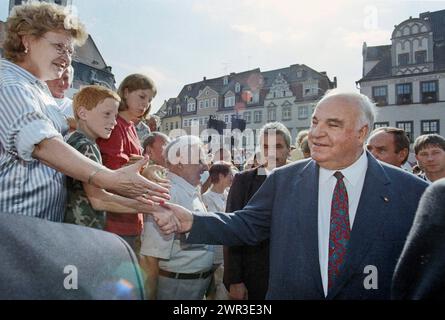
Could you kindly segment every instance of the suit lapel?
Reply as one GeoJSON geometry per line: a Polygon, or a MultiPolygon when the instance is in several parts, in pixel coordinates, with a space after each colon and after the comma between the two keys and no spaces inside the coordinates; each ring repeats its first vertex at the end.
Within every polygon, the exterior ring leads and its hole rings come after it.
{"type": "Polygon", "coordinates": [[[310,263],[313,267],[311,276],[314,283],[321,296],[324,296],[321,277],[319,260],[318,239],[318,190],[319,168],[315,161],[310,161],[302,171],[295,183],[294,187],[289,190],[291,198],[294,202],[294,206],[300,213],[298,222],[300,227],[299,228],[303,233],[304,248],[310,263]]]}
{"type": "Polygon", "coordinates": [[[382,167],[373,157],[368,154],[368,167],[355,219],[351,233],[345,264],[336,284],[332,290],[328,294],[327,299],[331,299],[335,297],[351,277],[354,272],[363,272],[363,270],[356,270],[367,253],[372,243],[379,231],[385,219],[386,210],[385,209],[389,193],[389,189],[390,181],[382,167]]]}

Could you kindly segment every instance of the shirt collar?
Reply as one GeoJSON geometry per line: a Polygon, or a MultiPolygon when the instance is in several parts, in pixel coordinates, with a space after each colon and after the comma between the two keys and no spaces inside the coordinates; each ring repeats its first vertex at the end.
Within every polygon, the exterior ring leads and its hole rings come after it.
{"type": "Polygon", "coordinates": [[[181,188],[191,197],[192,197],[199,193],[198,187],[195,187],[186,181],[186,180],[179,176],[171,172],[168,173],[168,178],[171,182],[173,184],[181,188]]]}
{"type": "Polygon", "coordinates": [[[88,140],[93,143],[96,144],[96,141],[93,139],[88,135],[80,128],[79,127],[76,129],[76,133],[77,132],[82,135],[88,140]]]}
{"type": "Polygon", "coordinates": [[[363,151],[360,157],[353,164],[348,167],[341,170],[330,170],[320,167],[320,183],[325,183],[333,176],[335,172],[340,171],[348,182],[353,186],[357,185],[362,175],[360,174],[367,170],[368,164],[367,154],[366,151],[363,151]]]}

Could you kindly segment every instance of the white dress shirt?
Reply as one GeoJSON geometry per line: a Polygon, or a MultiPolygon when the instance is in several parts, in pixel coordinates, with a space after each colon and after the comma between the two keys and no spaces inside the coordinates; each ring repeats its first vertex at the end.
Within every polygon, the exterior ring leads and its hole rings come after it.
{"type": "MultiPolygon", "coordinates": [[[[207,212],[225,212],[228,194],[227,190],[222,193],[217,193],[211,190],[209,190],[202,195],[202,199],[207,208],[207,212]]],[[[223,245],[215,245],[214,248],[214,264],[222,264],[224,260],[223,255],[223,245]]]]}
{"type": "Polygon", "coordinates": [[[320,167],[319,178],[318,214],[318,239],[319,255],[320,269],[325,296],[327,296],[328,286],[328,271],[330,220],[332,197],[337,180],[334,175],[335,172],[340,171],[344,176],[343,180],[345,184],[348,193],[349,215],[350,227],[352,229],[361,194],[368,165],[368,161],[366,153],[364,151],[357,161],[350,166],[341,170],[328,170],[320,167]]]}

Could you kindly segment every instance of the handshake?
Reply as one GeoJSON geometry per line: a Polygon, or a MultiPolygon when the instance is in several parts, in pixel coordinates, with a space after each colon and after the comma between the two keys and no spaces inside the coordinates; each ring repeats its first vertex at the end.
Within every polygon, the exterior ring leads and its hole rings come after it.
{"type": "MultiPolygon", "coordinates": [[[[141,208],[141,212],[147,213],[152,215],[160,230],[166,235],[173,233],[184,233],[190,230],[193,222],[193,214],[188,210],[181,206],[166,202],[165,201],[166,198],[162,196],[154,196],[152,195],[148,197],[139,197],[141,208]]],[[[140,170],[140,174],[147,179],[157,184],[162,187],[167,188],[171,187],[167,178],[167,170],[161,166],[155,165],[142,166],[140,170]]],[[[129,166],[143,159],[143,157],[135,156],[130,159],[129,166]]]]}
{"type": "Polygon", "coordinates": [[[191,229],[193,222],[193,216],[192,212],[182,206],[170,203],[166,203],[161,201],[161,203],[153,205],[151,209],[151,213],[155,222],[158,226],[161,231],[166,235],[174,233],[183,233],[187,232],[191,229]]]}

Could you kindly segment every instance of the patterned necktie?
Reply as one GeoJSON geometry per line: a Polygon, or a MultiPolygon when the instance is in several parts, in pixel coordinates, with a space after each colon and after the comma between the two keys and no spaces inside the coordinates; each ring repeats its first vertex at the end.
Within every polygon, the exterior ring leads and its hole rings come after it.
{"type": "Polygon", "coordinates": [[[347,245],[350,238],[349,208],[347,191],[343,180],[343,176],[341,172],[337,171],[334,175],[337,180],[333,195],[331,207],[330,225],[329,244],[328,280],[328,291],[332,288],[339,273],[339,271],[344,262],[346,253],[347,245]]]}

